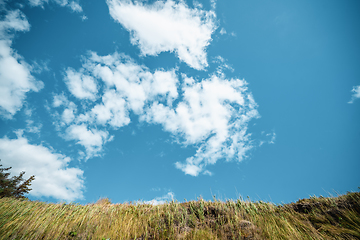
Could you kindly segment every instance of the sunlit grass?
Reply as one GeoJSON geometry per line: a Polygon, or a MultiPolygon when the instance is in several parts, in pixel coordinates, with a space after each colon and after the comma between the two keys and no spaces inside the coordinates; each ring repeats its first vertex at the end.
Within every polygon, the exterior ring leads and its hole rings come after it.
{"type": "Polygon", "coordinates": [[[271,203],[238,200],[218,201],[205,201],[201,199],[182,203],[171,202],[155,206],[137,203],[113,204],[107,199],[101,199],[97,203],[85,205],[60,203],[56,204],[9,198],[0,198],[0,239],[360,239],[360,193],[356,192],[332,198],[318,198],[302,199],[295,203],[283,205],[275,205],[271,203]]]}

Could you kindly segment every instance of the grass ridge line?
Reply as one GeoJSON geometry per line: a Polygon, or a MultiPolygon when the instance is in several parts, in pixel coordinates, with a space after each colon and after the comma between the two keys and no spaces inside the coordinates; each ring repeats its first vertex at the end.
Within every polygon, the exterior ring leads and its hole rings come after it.
{"type": "Polygon", "coordinates": [[[207,201],[201,199],[180,203],[174,201],[155,206],[141,203],[134,203],[112,204],[108,198],[100,199],[97,203],[84,205],[73,203],[48,203],[26,199],[4,198],[0,199],[0,239],[12,240],[19,239],[99,239],[103,240],[114,239],[135,239],[139,240],[150,239],[297,239],[360,239],[360,192],[348,192],[347,194],[335,197],[311,197],[307,199],[302,199],[294,203],[278,205],[261,201],[257,202],[245,201],[241,199],[222,201],[217,200],[207,201]]]}

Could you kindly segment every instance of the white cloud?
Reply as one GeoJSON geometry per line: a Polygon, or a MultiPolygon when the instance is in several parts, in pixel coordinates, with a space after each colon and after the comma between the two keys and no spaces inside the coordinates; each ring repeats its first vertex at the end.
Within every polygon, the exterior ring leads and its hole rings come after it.
{"type": "Polygon", "coordinates": [[[83,190],[84,186],[83,173],[82,169],[67,167],[71,159],[62,154],[57,153],[53,150],[41,145],[30,144],[26,138],[19,135],[17,139],[9,139],[6,137],[0,139],[0,146],[1,164],[6,167],[11,166],[11,173],[17,175],[23,171],[27,172],[24,176],[25,179],[29,178],[31,175],[35,175],[35,180],[32,182],[30,194],[37,197],[52,197],[61,200],[71,201],[83,198],[83,190]]]}
{"type": "Polygon", "coordinates": [[[9,38],[8,33],[13,30],[18,31],[29,31],[30,27],[30,25],[27,20],[25,15],[19,10],[14,10],[12,11],[8,11],[3,20],[1,20],[0,25],[0,37],[3,38],[9,38]]]}
{"type": "Polygon", "coordinates": [[[112,140],[113,138],[114,137],[108,135],[110,134],[106,131],[98,130],[94,128],[90,128],[84,124],[79,125],[73,124],[66,129],[66,138],[77,141],[77,144],[79,144],[85,147],[86,151],[86,159],[93,157],[99,156],[102,151],[103,145],[107,142],[112,140]]]}
{"type": "Polygon", "coordinates": [[[276,133],[275,132],[271,132],[273,133],[269,133],[265,135],[269,137],[271,136],[271,139],[267,142],[270,144],[275,144],[276,137],[276,133]]]}
{"type": "Polygon", "coordinates": [[[262,130],[261,135],[265,135],[265,140],[263,137],[263,139],[259,141],[259,146],[260,148],[263,144],[267,143],[268,144],[275,144],[276,136],[275,130],[270,133],[265,134],[265,131],[263,131],[262,130]]]}
{"type": "Polygon", "coordinates": [[[62,119],[65,124],[69,124],[74,121],[75,117],[75,112],[76,114],[77,109],[76,105],[72,102],[69,102],[68,106],[64,110],[62,115],[62,119]]]}
{"type": "Polygon", "coordinates": [[[147,102],[157,99],[171,105],[174,100],[178,97],[177,87],[178,83],[178,79],[174,70],[169,71],[157,70],[152,73],[146,67],[138,65],[125,55],[115,54],[102,57],[93,52],[88,60],[83,64],[83,68],[76,72],[72,71],[72,74],[84,78],[83,72],[87,72],[96,78],[104,82],[106,87],[103,91],[102,103],[95,105],[91,111],[99,123],[103,124],[107,122],[114,127],[120,127],[129,123],[128,111],[133,111],[137,114],[141,114],[147,102]]]}
{"type": "Polygon", "coordinates": [[[185,163],[181,163],[177,162],[175,166],[190,175],[196,176],[203,171],[205,166],[209,164],[215,164],[219,159],[224,158],[228,160],[234,159],[240,161],[245,157],[245,152],[252,147],[247,132],[247,124],[251,119],[260,117],[256,109],[257,106],[251,95],[247,90],[245,81],[238,79],[227,80],[214,74],[212,77],[197,83],[192,79],[185,77],[183,88],[183,100],[174,108],[155,102],[147,109],[146,114],[142,115],[140,119],[152,123],[162,124],[165,130],[170,132],[184,140],[184,144],[194,144],[199,146],[195,155],[187,159],[185,163]]]}
{"type": "Polygon", "coordinates": [[[222,35],[226,34],[228,32],[223,28],[221,28],[220,33],[222,35]]]}
{"type": "Polygon", "coordinates": [[[86,151],[86,159],[100,155],[104,144],[111,139],[106,128],[110,126],[115,129],[128,125],[131,121],[129,115],[131,110],[137,114],[142,114],[145,106],[154,99],[171,105],[178,96],[177,87],[178,81],[175,70],[168,71],[158,70],[151,72],[145,67],[137,64],[127,56],[116,53],[112,55],[103,56],[99,56],[95,53],[91,53],[89,57],[78,71],[68,68],[64,79],[68,86],[69,91],[80,100],[91,99],[95,101],[98,95],[102,101],[92,102],[87,102],[87,104],[82,104],[78,107],[63,94],[55,94],[52,105],[55,109],[63,106],[64,110],[60,114],[57,109],[54,114],[60,135],[68,140],[75,140],[79,144],[85,147],[86,151]],[[106,83],[99,93],[94,81],[101,81],[106,83]],[[98,130],[94,128],[96,126],[102,128],[98,130]],[[65,129],[65,134],[61,133],[65,129]]]}
{"type": "MultiPolygon", "coordinates": [[[[70,1],[70,2],[67,0],[54,0],[50,1],[53,2],[63,7],[69,7],[73,12],[77,12],[79,13],[83,11],[82,7],[79,5],[78,1],[70,1]]],[[[32,6],[38,6],[43,7],[44,5],[49,3],[49,0],[29,0],[29,4],[32,6]]]]}
{"type": "Polygon", "coordinates": [[[193,68],[198,69],[203,69],[208,66],[205,48],[210,44],[212,34],[216,28],[216,16],[214,11],[206,11],[199,8],[199,6],[193,9],[189,8],[184,1],[175,2],[171,0],[163,1],[158,1],[152,4],[144,4],[138,1],[134,2],[126,0],[107,0],[111,16],[131,32],[131,40],[132,44],[139,45],[142,55],[156,55],[164,51],[176,52],[180,60],[183,61],[193,68]]]}
{"type": "Polygon", "coordinates": [[[227,60],[220,56],[217,56],[213,58],[212,62],[218,64],[217,71],[216,69],[217,74],[221,75],[223,74],[225,70],[230,70],[228,71],[234,72],[234,70],[227,62],[227,60]]]}
{"type": "Polygon", "coordinates": [[[53,117],[55,117],[57,121],[57,122],[54,123],[59,131],[62,131],[61,127],[67,126],[74,122],[78,110],[78,106],[73,102],[68,100],[68,99],[63,92],[62,94],[53,94],[53,101],[52,105],[54,108],[58,108],[62,107],[63,110],[61,114],[58,111],[53,114],[53,117]]]}
{"type": "Polygon", "coordinates": [[[29,0],[29,4],[32,6],[43,6],[44,3],[48,3],[48,0],[29,0]]]}
{"type": "Polygon", "coordinates": [[[36,123],[32,120],[28,119],[26,121],[27,125],[26,130],[27,132],[32,133],[40,134],[41,129],[43,125],[40,123],[34,124],[36,123]]]}
{"type": "Polygon", "coordinates": [[[158,197],[153,199],[149,201],[139,202],[140,203],[155,205],[157,205],[164,204],[164,203],[173,201],[174,199],[175,194],[172,192],[168,192],[167,194],[161,197],[158,197]]]}
{"type": "Polygon", "coordinates": [[[129,113],[126,102],[114,89],[112,89],[105,92],[102,98],[102,103],[97,105],[92,108],[91,112],[96,118],[98,124],[104,125],[107,123],[112,126],[116,128],[124,126],[130,123],[129,113]]]}
{"type": "Polygon", "coordinates": [[[353,93],[352,96],[351,100],[347,103],[351,104],[358,98],[360,98],[360,85],[356,86],[354,86],[351,92],[353,93]]]}
{"type": "Polygon", "coordinates": [[[30,29],[30,25],[26,19],[25,15],[19,10],[12,11],[8,11],[4,18],[0,22],[0,101],[0,115],[6,118],[11,118],[23,105],[27,92],[34,91],[36,92],[43,88],[43,83],[40,81],[36,81],[34,77],[31,74],[31,66],[24,61],[21,56],[16,53],[11,47],[12,43],[12,32],[17,31],[27,31],[30,29]]]}
{"type": "Polygon", "coordinates": [[[70,92],[76,97],[80,99],[84,99],[95,100],[96,98],[96,94],[98,91],[97,86],[95,81],[92,77],[85,74],[81,72],[77,72],[71,68],[66,69],[66,74],[64,80],[67,85],[70,92]]]}
{"type": "Polygon", "coordinates": [[[69,7],[75,12],[82,12],[83,10],[81,6],[80,7],[79,3],[72,1],[69,3],[69,7]]]}
{"type": "Polygon", "coordinates": [[[176,168],[180,169],[181,170],[186,174],[193,176],[198,176],[199,173],[203,170],[203,166],[202,165],[198,166],[198,164],[194,164],[193,162],[193,158],[188,158],[185,164],[178,162],[175,163],[176,168]]]}
{"type": "Polygon", "coordinates": [[[32,117],[34,109],[28,108],[28,106],[26,106],[25,110],[24,108],[24,112],[25,114],[27,119],[25,120],[26,124],[26,128],[25,131],[29,133],[41,134],[40,133],[40,131],[42,127],[42,124],[38,122],[36,124],[32,118],[32,117]]]}
{"type": "Polygon", "coordinates": [[[158,99],[166,101],[170,104],[178,97],[177,86],[178,80],[174,70],[169,71],[157,70],[152,74],[146,67],[136,64],[133,60],[126,56],[115,53],[115,54],[102,57],[93,52],[89,60],[89,61],[84,64],[85,69],[92,73],[94,77],[99,78],[105,83],[108,88],[115,88],[117,93],[127,101],[131,110],[138,114],[141,113],[146,102],[151,100],[158,99]]]}
{"type": "Polygon", "coordinates": [[[69,102],[67,98],[64,94],[63,92],[63,94],[59,95],[61,94],[54,94],[53,97],[53,107],[59,107],[63,105],[68,105],[68,101],[69,102]]]}
{"type": "MultiPolygon", "coordinates": [[[[248,89],[245,80],[237,79],[229,79],[218,69],[216,73],[206,79],[196,80],[183,74],[181,86],[175,70],[166,71],[162,70],[149,71],[146,67],[137,64],[127,56],[116,53],[105,56],[99,56],[95,53],[91,53],[78,71],[71,70],[73,75],[77,75],[79,79],[83,79],[85,74],[88,77],[104,83],[98,94],[101,98],[96,102],[90,103],[86,108],[79,112],[71,111],[71,121],[75,122],[66,131],[67,139],[75,140],[85,147],[88,156],[97,156],[109,137],[106,127],[110,126],[114,129],[128,125],[130,121],[130,111],[137,115],[140,121],[145,121],[151,124],[161,124],[165,131],[172,133],[180,144],[196,146],[197,150],[194,156],[187,158],[185,162],[178,162],[174,165],[189,175],[196,176],[200,173],[211,175],[206,169],[207,165],[214,164],[220,159],[241,161],[253,145],[247,130],[248,122],[254,118],[258,118],[257,106],[248,89]],[[102,130],[96,130],[94,126],[101,127],[102,130]]],[[[67,100],[60,95],[54,98],[54,106],[65,105],[67,100]]],[[[224,60],[220,59],[222,65],[224,60]]]]}

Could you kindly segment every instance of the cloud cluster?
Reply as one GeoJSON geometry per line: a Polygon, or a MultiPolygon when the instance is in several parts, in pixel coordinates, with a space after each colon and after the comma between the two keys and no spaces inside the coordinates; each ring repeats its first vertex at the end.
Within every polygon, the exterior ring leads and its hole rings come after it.
{"type": "Polygon", "coordinates": [[[138,65],[128,56],[117,53],[101,57],[92,51],[84,61],[83,66],[77,70],[66,71],[65,79],[70,92],[77,100],[88,103],[80,105],[87,107],[80,110],[63,95],[55,95],[53,105],[55,107],[64,106],[62,114],[57,114],[66,128],[66,134],[65,138],[73,140],[85,147],[88,159],[101,153],[103,145],[112,139],[108,132],[109,128],[116,129],[127,125],[131,122],[130,112],[139,116],[139,120],[148,123],[162,125],[164,130],[169,132],[177,139],[178,143],[188,146],[192,145],[198,148],[196,154],[188,159],[183,163],[177,162],[175,166],[190,175],[196,176],[200,173],[212,174],[205,169],[206,165],[214,164],[220,159],[241,161],[245,157],[246,151],[252,147],[250,136],[247,132],[247,125],[251,119],[259,117],[256,104],[251,94],[248,90],[246,80],[236,79],[228,79],[219,70],[206,79],[196,80],[184,74],[177,74],[175,69],[166,71],[161,69],[151,71],[144,66],[138,65]],[[101,88],[95,88],[89,94],[88,87],[97,81],[101,88]],[[87,79],[91,84],[81,84],[82,79],[87,79]],[[78,86],[74,92],[73,85],[78,86]]]}
{"type": "MultiPolygon", "coordinates": [[[[176,162],[175,166],[187,174],[197,177],[200,173],[212,175],[205,166],[216,163],[220,159],[241,161],[252,146],[247,127],[250,120],[259,117],[256,103],[247,88],[247,83],[241,79],[229,79],[223,74],[223,70],[230,67],[224,64],[224,59],[218,59],[224,66],[206,78],[195,79],[184,74],[179,74],[177,69],[166,70],[162,69],[150,70],[145,66],[137,64],[134,60],[123,54],[116,53],[100,57],[96,52],[90,52],[79,69],[68,68],[64,69],[64,81],[71,95],[63,93],[55,94],[52,104],[57,122],[57,128],[64,139],[73,141],[84,147],[84,152],[80,151],[80,155],[87,159],[102,155],[104,145],[115,138],[108,132],[126,126],[131,122],[130,113],[137,115],[141,121],[151,124],[161,124],[164,130],[171,133],[179,143],[186,146],[191,145],[197,147],[196,154],[188,158],[183,162],[176,162]]],[[[200,5],[190,8],[182,1],[157,1],[151,4],[121,0],[107,0],[111,16],[131,32],[132,43],[138,45],[143,55],[156,55],[163,51],[175,52],[179,58],[193,68],[201,70],[207,66],[206,48],[211,41],[211,36],[216,28],[216,17],[214,12],[202,10],[200,5]]],[[[3,42],[0,41],[0,53],[5,67],[0,69],[1,76],[8,76],[8,81],[1,82],[4,86],[1,90],[8,99],[0,102],[2,109],[12,116],[22,105],[26,91],[39,91],[43,86],[41,82],[37,82],[30,74],[30,68],[11,48],[11,35],[8,30],[27,31],[30,26],[23,14],[18,10],[8,13],[0,25],[0,31],[3,42]]],[[[75,3],[64,0],[53,0],[59,5],[77,8],[75,3]]],[[[29,0],[33,6],[42,6],[48,0],[29,0]]],[[[83,11],[79,5],[78,12],[83,11]]]]}
{"type": "Polygon", "coordinates": [[[36,179],[32,182],[30,194],[37,197],[43,196],[48,197],[52,197],[56,199],[70,201],[83,198],[82,192],[84,187],[83,172],[80,168],[71,168],[67,166],[71,159],[62,154],[54,152],[53,150],[41,145],[30,144],[25,137],[20,136],[16,139],[9,139],[6,136],[0,139],[0,154],[2,158],[1,164],[6,167],[11,166],[11,173],[17,175],[24,170],[27,173],[23,176],[27,178],[34,174],[36,179]]]}
{"type": "Polygon", "coordinates": [[[86,102],[87,104],[76,105],[73,101],[69,101],[67,97],[63,94],[55,95],[52,104],[54,108],[62,108],[56,115],[59,121],[59,130],[65,129],[65,133],[64,138],[68,140],[74,140],[85,148],[86,155],[85,159],[101,155],[103,145],[107,142],[112,140],[112,136],[109,135],[108,128],[115,129],[128,125],[131,122],[129,114],[132,112],[141,115],[148,104],[156,99],[170,105],[178,96],[177,88],[178,80],[174,70],[169,71],[159,70],[152,72],[145,67],[137,64],[131,59],[124,55],[116,53],[105,56],[98,56],[96,53],[92,52],[78,71],[69,68],[65,71],[65,75],[64,79],[71,94],[77,101],[86,102]],[[97,81],[101,81],[102,89],[98,87],[97,81]]]}
{"type": "Polygon", "coordinates": [[[31,28],[25,16],[20,10],[13,10],[11,11],[6,11],[6,14],[3,19],[0,19],[0,98],[0,115],[6,118],[11,118],[16,112],[20,110],[23,105],[27,93],[31,91],[37,92],[43,88],[43,84],[41,81],[37,81],[31,74],[31,66],[22,59],[23,58],[11,48],[14,32],[19,31],[27,31],[31,28]]]}
{"type": "Polygon", "coordinates": [[[185,163],[176,162],[176,167],[190,175],[197,176],[200,172],[204,171],[204,167],[209,164],[215,164],[218,160],[223,158],[229,160],[234,159],[241,161],[245,156],[245,152],[252,147],[249,138],[250,136],[246,132],[248,123],[251,119],[259,117],[256,104],[251,95],[247,90],[246,83],[244,80],[236,79],[225,79],[225,75],[213,75],[209,78],[196,83],[194,79],[183,76],[183,83],[182,87],[183,97],[176,107],[166,106],[162,103],[154,102],[140,118],[150,123],[162,124],[166,130],[179,137],[186,145],[191,144],[199,146],[195,155],[187,159],[185,163]]]}
{"type": "Polygon", "coordinates": [[[129,0],[107,0],[111,16],[128,30],[131,34],[131,41],[133,45],[138,45],[141,51],[142,55],[156,55],[164,51],[176,52],[179,59],[195,69],[201,70],[208,66],[207,60],[206,47],[211,43],[211,35],[216,29],[216,16],[213,10],[208,11],[202,10],[199,5],[193,9],[189,8],[184,1],[175,2],[171,0],[165,1],[157,1],[152,4],[145,4],[139,1],[133,2],[129,0]]]}
{"type": "Polygon", "coordinates": [[[351,92],[353,93],[352,96],[351,100],[347,103],[351,104],[358,98],[360,98],[360,85],[356,86],[354,86],[351,92]]]}
{"type": "MultiPolygon", "coordinates": [[[[62,137],[66,140],[74,140],[78,144],[85,148],[85,153],[80,151],[82,157],[86,160],[92,157],[101,156],[103,145],[107,142],[111,141],[113,138],[107,130],[98,130],[94,124],[87,124],[90,120],[83,114],[79,114],[79,108],[74,102],[70,101],[64,94],[53,95],[53,100],[52,107],[56,109],[55,113],[52,114],[57,120],[55,123],[57,129],[62,137]]],[[[81,95],[79,99],[83,99],[81,95]]],[[[69,88],[70,93],[71,92],[71,88],[69,88]]]]}

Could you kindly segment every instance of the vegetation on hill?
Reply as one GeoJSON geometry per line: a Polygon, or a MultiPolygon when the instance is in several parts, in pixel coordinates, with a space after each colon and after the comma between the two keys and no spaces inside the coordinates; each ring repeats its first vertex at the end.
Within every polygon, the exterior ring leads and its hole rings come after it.
{"type": "Polygon", "coordinates": [[[85,205],[60,203],[56,204],[12,198],[0,198],[0,239],[136,239],[140,240],[147,239],[297,239],[360,239],[360,192],[352,192],[341,196],[329,198],[320,197],[300,200],[296,203],[277,205],[270,203],[238,200],[218,201],[205,201],[201,199],[182,203],[171,202],[155,206],[144,204],[111,204],[108,199],[103,199],[94,204],[85,205]]]}

